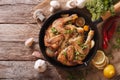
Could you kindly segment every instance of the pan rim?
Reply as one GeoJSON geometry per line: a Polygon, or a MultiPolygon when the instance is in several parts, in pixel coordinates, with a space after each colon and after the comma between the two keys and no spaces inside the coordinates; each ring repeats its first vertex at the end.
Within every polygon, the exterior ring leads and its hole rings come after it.
{"type": "MultiPolygon", "coordinates": [[[[87,66],[91,60],[95,55],[97,51],[99,44],[99,35],[98,30],[96,26],[97,25],[92,25],[92,22],[89,17],[90,25],[91,26],[93,26],[93,30],[94,28],[96,35],[97,33],[96,38],[97,38],[95,42],[96,44],[95,43],[96,47],[95,45],[94,48],[96,50],[92,51],[95,53],[91,53],[91,55],[88,60],[87,60],[82,64],[74,66],[68,66],[64,65],[61,63],[57,61],[58,63],[55,63],[56,61],[52,61],[53,59],[47,56],[45,50],[46,46],[45,48],[44,41],[44,37],[46,29],[47,30],[45,26],[49,27],[47,26],[49,24],[50,26],[49,22],[50,24],[50,20],[52,23],[54,20],[60,17],[61,16],[59,14],[67,13],[70,14],[76,13],[77,14],[82,14],[84,13],[79,13],[81,12],[76,9],[72,9],[70,10],[63,10],[55,13],[48,18],[43,24],[40,30],[39,35],[39,43],[40,49],[42,53],[45,58],[46,60],[47,58],[47,61],[53,65],[64,68],[75,68],[80,67],[78,68],[82,67],[87,66]],[[56,15],[57,17],[57,18],[53,19],[56,15]],[[48,23],[48,24],[47,25],[45,24],[48,23]],[[59,17],[57,16],[58,15],[59,15],[59,17]],[[73,13],[70,13],[71,12],[73,13]]],[[[86,14],[85,16],[88,18],[88,17],[86,14]]]]}

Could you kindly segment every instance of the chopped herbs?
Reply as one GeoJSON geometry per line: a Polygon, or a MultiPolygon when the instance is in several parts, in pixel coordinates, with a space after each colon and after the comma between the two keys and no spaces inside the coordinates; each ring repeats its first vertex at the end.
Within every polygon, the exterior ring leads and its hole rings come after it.
{"type": "Polygon", "coordinates": [[[56,34],[60,34],[59,33],[55,27],[52,27],[51,29],[52,33],[58,35],[56,34]]]}
{"type": "Polygon", "coordinates": [[[81,46],[83,50],[87,48],[87,45],[82,44],[81,46]]]}
{"type": "Polygon", "coordinates": [[[79,42],[78,40],[77,43],[80,47],[81,43],[80,40],[79,42]]]}
{"type": "Polygon", "coordinates": [[[70,30],[67,30],[66,29],[65,34],[70,34],[74,31],[70,30]]]}
{"type": "Polygon", "coordinates": [[[75,56],[75,60],[78,60],[78,56],[75,56]]]}
{"type": "Polygon", "coordinates": [[[78,60],[80,56],[82,58],[83,58],[87,55],[83,54],[82,54],[77,51],[75,53],[75,60],[78,60]]]}
{"type": "Polygon", "coordinates": [[[64,51],[63,54],[66,58],[67,54],[66,51],[65,53],[64,51]]]}
{"type": "Polygon", "coordinates": [[[80,54],[80,57],[83,58],[87,55],[84,54],[80,54]]]}
{"type": "Polygon", "coordinates": [[[75,55],[78,55],[81,54],[77,51],[76,50],[75,55]]]}
{"type": "Polygon", "coordinates": [[[72,24],[72,21],[68,21],[66,24],[66,25],[71,24],[72,24]]]}

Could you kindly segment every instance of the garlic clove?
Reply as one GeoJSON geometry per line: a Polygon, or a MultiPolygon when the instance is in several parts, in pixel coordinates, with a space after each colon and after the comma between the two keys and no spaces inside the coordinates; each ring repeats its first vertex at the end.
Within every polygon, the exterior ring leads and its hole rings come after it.
{"type": "Polygon", "coordinates": [[[39,59],[35,62],[34,69],[37,70],[39,72],[43,72],[47,69],[47,65],[45,61],[40,59],[39,59]]]}
{"type": "Polygon", "coordinates": [[[54,8],[55,9],[59,9],[60,7],[60,3],[58,1],[54,0],[52,1],[50,1],[50,6],[54,8]]]}
{"type": "Polygon", "coordinates": [[[25,43],[26,48],[27,47],[31,47],[34,41],[34,39],[32,38],[30,38],[26,40],[25,43]]]}
{"type": "Polygon", "coordinates": [[[76,1],[74,0],[69,0],[68,2],[67,0],[66,7],[70,9],[71,8],[75,8],[76,6],[76,1]]]}
{"type": "Polygon", "coordinates": [[[83,8],[84,7],[87,0],[76,0],[76,6],[79,8],[83,8]]]}
{"type": "Polygon", "coordinates": [[[35,51],[31,54],[34,56],[38,58],[43,58],[43,57],[39,51],[35,51]]]}

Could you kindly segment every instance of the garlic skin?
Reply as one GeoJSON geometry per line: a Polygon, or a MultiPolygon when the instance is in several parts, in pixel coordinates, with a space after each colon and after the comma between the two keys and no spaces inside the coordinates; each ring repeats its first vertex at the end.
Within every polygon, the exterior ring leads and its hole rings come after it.
{"type": "Polygon", "coordinates": [[[35,62],[34,69],[37,70],[39,72],[43,72],[47,69],[47,65],[45,61],[41,59],[39,59],[35,62]]]}
{"type": "Polygon", "coordinates": [[[54,1],[50,1],[50,6],[54,8],[55,9],[59,9],[60,7],[60,3],[58,1],[52,0],[54,1]]]}
{"type": "Polygon", "coordinates": [[[79,8],[83,8],[84,7],[86,2],[88,1],[86,0],[76,0],[76,6],[79,8]]]}
{"type": "Polygon", "coordinates": [[[34,41],[34,38],[30,38],[25,41],[25,46],[27,47],[31,47],[34,41]]]}
{"type": "Polygon", "coordinates": [[[68,2],[67,0],[66,7],[70,9],[72,8],[75,8],[76,6],[76,0],[69,0],[68,2]]]}
{"type": "Polygon", "coordinates": [[[44,57],[40,54],[43,54],[38,51],[35,51],[31,54],[35,57],[44,59],[42,58],[44,57]]]}

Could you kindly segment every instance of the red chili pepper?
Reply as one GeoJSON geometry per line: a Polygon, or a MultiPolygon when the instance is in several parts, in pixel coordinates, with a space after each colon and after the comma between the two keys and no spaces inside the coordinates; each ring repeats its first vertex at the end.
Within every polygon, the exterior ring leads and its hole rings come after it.
{"type": "Polygon", "coordinates": [[[111,26],[110,27],[110,31],[109,29],[107,33],[108,39],[109,40],[112,38],[115,31],[117,27],[116,22],[117,21],[113,22],[111,26]]]}
{"type": "Polygon", "coordinates": [[[105,41],[103,41],[103,45],[102,43],[103,49],[107,49],[108,45],[109,44],[105,41]]]}
{"type": "Polygon", "coordinates": [[[102,45],[103,49],[107,49],[108,45],[108,42],[112,37],[115,31],[117,26],[116,23],[117,19],[119,19],[120,17],[120,15],[116,16],[115,16],[108,19],[106,23],[105,21],[102,31],[103,31],[102,35],[103,33],[103,40],[102,45]]]}

